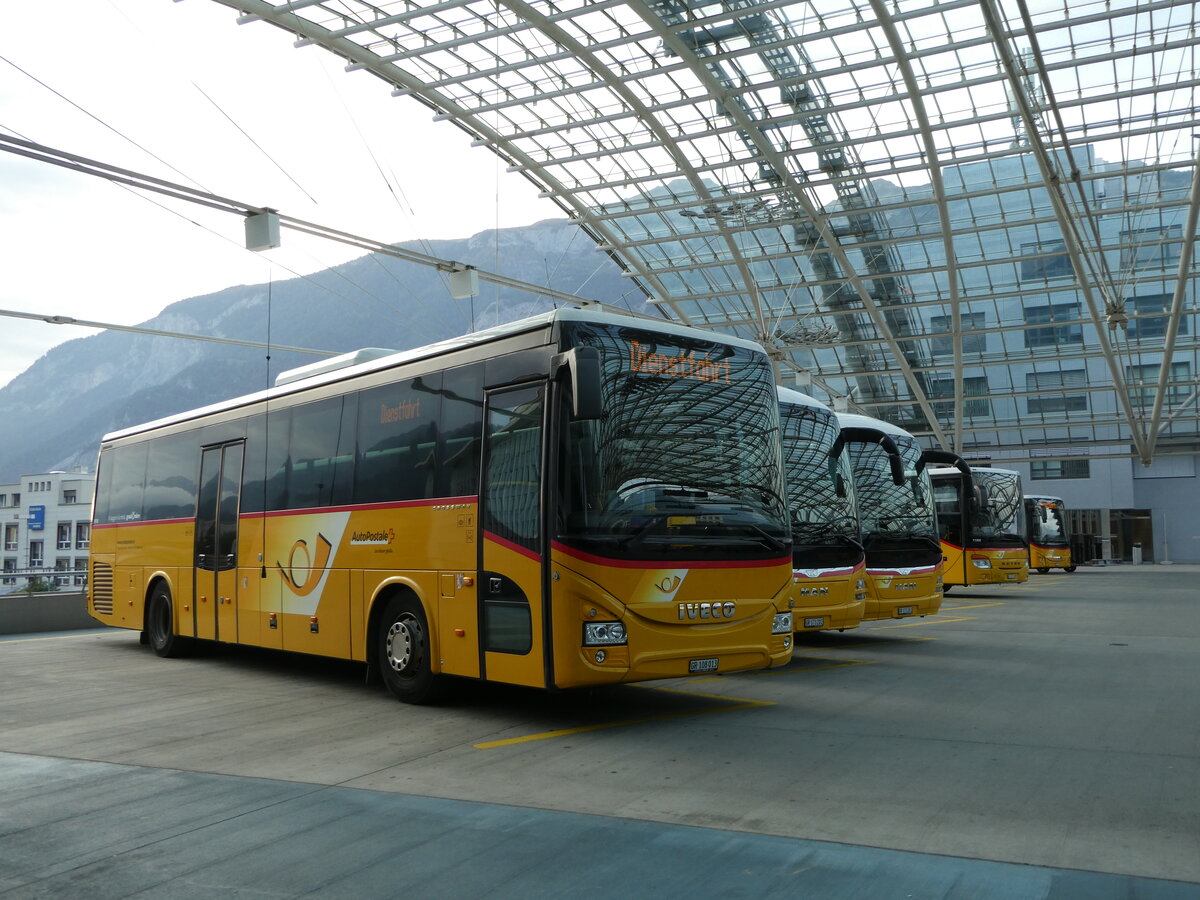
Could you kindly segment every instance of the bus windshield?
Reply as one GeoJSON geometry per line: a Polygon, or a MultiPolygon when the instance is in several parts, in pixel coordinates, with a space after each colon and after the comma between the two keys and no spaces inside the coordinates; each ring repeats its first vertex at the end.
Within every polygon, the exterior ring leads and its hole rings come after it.
{"type": "Polygon", "coordinates": [[[907,539],[916,538],[938,540],[932,490],[928,474],[924,468],[917,470],[922,451],[916,440],[908,436],[894,435],[893,439],[899,449],[905,475],[904,484],[898,485],[893,481],[887,455],[878,445],[866,443],[853,443],[849,445],[854,466],[855,487],[858,495],[862,535],[886,539],[907,539]]]}
{"type": "Polygon", "coordinates": [[[1023,539],[1023,499],[1020,480],[1014,473],[972,468],[973,483],[979,488],[982,502],[971,505],[971,533],[973,538],[989,539],[999,537],[1023,539]]]}
{"type": "Polygon", "coordinates": [[[1033,514],[1030,518],[1031,533],[1029,540],[1047,544],[1067,542],[1063,505],[1054,500],[1030,500],[1033,514]]]}
{"type": "Polygon", "coordinates": [[[850,565],[861,559],[861,546],[858,542],[858,524],[855,514],[853,479],[845,449],[831,461],[829,453],[840,435],[840,426],[834,412],[820,407],[786,403],[781,405],[781,418],[783,453],[795,556],[800,564],[850,565]]]}
{"type": "Polygon", "coordinates": [[[639,559],[747,558],[777,558],[790,552],[778,435],[779,420],[771,370],[766,357],[745,348],[624,326],[574,322],[564,329],[567,346],[595,346],[601,354],[603,415],[597,420],[572,420],[566,396],[559,407],[559,509],[556,517],[558,541],[608,557],[639,559]]]}

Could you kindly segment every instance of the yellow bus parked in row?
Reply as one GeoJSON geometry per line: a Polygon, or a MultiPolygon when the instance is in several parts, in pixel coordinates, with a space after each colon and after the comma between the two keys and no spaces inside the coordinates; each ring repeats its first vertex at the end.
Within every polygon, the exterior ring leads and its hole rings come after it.
{"type": "Polygon", "coordinates": [[[912,434],[886,421],[856,414],[838,413],[841,433],[850,455],[861,538],[866,555],[867,591],[864,621],[930,615],[939,612],[942,600],[941,555],[933,504],[933,493],[922,457],[923,450],[912,434]]]}
{"type": "Polygon", "coordinates": [[[93,518],[89,612],[103,624],[138,630],[159,656],[179,656],[196,640],[221,641],[360,661],[401,700],[418,703],[435,698],[446,675],[541,688],[566,688],[779,666],[792,655],[791,548],[779,436],[779,412],[771,363],[757,344],[671,324],[573,309],[563,310],[415,350],[353,354],[282,374],[270,390],[108,434],[101,443],[93,518]]]}
{"type": "Polygon", "coordinates": [[[1052,568],[1060,568],[1069,573],[1076,572],[1076,565],[1073,561],[1064,501],[1059,497],[1025,495],[1024,499],[1029,550],[1029,568],[1045,575],[1052,568]]]}
{"type": "Polygon", "coordinates": [[[1028,580],[1029,565],[1022,486],[1019,473],[1011,470],[970,466],[962,462],[956,466],[931,468],[941,541],[945,562],[943,576],[946,587],[1004,583],[1020,583],[1028,580]]]}
{"type": "Polygon", "coordinates": [[[865,553],[859,539],[855,509],[853,479],[837,416],[828,406],[796,390],[778,387],[784,464],[792,532],[793,622],[796,632],[854,628],[862,622],[865,606],[865,553]]]}

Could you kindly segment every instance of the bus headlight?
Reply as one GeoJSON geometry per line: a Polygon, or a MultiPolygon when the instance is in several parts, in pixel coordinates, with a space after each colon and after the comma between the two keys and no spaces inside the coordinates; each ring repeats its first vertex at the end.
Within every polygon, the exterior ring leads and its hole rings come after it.
{"type": "Polygon", "coordinates": [[[859,577],[855,586],[855,601],[860,601],[865,600],[866,594],[866,583],[865,578],[859,577]]]}
{"type": "Polygon", "coordinates": [[[991,569],[991,561],[986,557],[972,557],[971,563],[977,568],[982,569],[991,569]]]}
{"type": "Polygon", "coordinates": [[[793,631],[792,621],[792,614],[789,610],[788,612],[778,613],[774,615],[772,626],[772,634],[786,634],[790,635],[793,631]]]}
{"type": "Polygon", "coordinates": [[[584,624],[584,631],[583,640],[584,646],[623,645],[627,644],[627,634],[625,626],[619,622],[590,622],[584,624]]]}

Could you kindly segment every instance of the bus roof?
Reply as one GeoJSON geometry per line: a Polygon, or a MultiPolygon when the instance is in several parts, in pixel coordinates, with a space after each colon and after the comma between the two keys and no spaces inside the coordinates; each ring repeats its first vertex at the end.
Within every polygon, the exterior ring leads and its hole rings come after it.
{"type": "Polygon", "coordinates": [[[564,307],[549,312],[411,349],[399,351],[372,349],[356,351],[279,373],[274,386],[265,390],[228,399],[211,405],[182,412],[156,420],[120,429],[104,435],[100,441],[106,442],[265,400],[282,397],[321,385],[486,343],[514,335],[549,328],[556,322],[576,321],[638,328],[670,335],[712,341],[761,353],[766,353],[758,343],[727,334],[681,325],[665,320],[654,320],[583,308],[564,307]]]}
{"type": "Polygon", "coordinates": [[[837,416],[841,427],[873,428],[891,436],[905,436],[916,439],[911,433],[887,421],[859,414],[846,413],[838,412],[837,416]]]}
{"type": "Polygon", "coordinates": [[[788,404],[798,406],[806,406],[818,408],[828,411],[832,413],[832,409],[822,402],[808,395],[796,390],[779,385],[777,385],[778,398],[780,403],[788,404]]]}
{"type": "MultiPolygon", "coordinates": [[[[971,473],[994,473],[1002,475],[1021,476],[1018,471],[988,466],[982,466],[980,467],[970,467],[971,473]]],[[[962,475],[961,471],[955,467],[935,465],[926,467],[931,476],[938,474],[947,474],[962,475]]]]}

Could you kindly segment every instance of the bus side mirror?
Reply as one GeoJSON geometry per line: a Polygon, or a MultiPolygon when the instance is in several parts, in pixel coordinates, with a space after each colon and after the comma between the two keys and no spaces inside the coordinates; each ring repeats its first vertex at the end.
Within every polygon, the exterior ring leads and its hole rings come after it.
{"type": "Polygon", "coordinates": [[[566,366],[569,376],[568,382],[571,395],[572,415],[575,420],[592,420],[600,418],[602,410],[601,389],[601,370],[599,349],[592,347],[575,347],[554,356],[551,368],[552,377],[556,377],[562,368],[566,366]]]}
{"type": "Polygon", "coordinates": [[[845,478],[842,473],[837,473],[835,477],[835,492],[837,497],[844,498],[847,496],[847,490],[845,478]]]}
{"type": "Polygon", "coordinates": [[[902,486],[905,484],[906,480],[903,463],[899,456],[894,455],[889,457],[892,479],[895,485],[902,486]]]}

